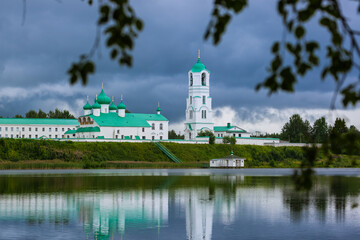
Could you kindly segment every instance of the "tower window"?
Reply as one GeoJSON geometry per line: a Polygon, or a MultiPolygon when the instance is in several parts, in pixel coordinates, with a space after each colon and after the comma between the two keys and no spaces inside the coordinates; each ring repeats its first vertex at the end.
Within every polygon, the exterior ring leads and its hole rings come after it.
{"type": "Polygon", "coordinates": [[[160,130],[163,130],[163,124],[161,122],[159,129],[160,127],[160,130]]]}
{"type": "Polygon", "coordinates": [[[193,86],[193,76],[191,72],[190,75],[190,86],[193,86]]]}
{"type": "Polygon", "coordinates": [[[155,130],[155,125],[156,124],[152,123],[152,130],[155,130]]]}
{"type": "Polygon", "coordinates": [[[205,119],[206,119],[206,110],[202,110],[202,118],[205,119]]]}
{"type": "Polygon", "coordinates": [[[190,96],[190,104],[192,104],[192,96],[190,96]]]}
{"type": "Polygon", "coordinates": [[[204,73],[203,72],[201,77],[202,81],[202,86],[206,86],[206,74],[204,73]]]}
{"type": "Polygon", "coordinates": [[[193,117],[193,111],[191,109],[189,113],[189,118],[192,119],[193,117]]]}
{"type": "Polygon", "coordinates": [[[206,104],[206,96],[204,96],[202,97],[203,103],[204,104],[206,104]]]}

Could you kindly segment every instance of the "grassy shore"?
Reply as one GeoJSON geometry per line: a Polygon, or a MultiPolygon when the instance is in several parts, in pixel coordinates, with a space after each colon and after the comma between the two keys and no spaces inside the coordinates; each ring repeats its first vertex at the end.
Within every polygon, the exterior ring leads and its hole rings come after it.
{"type": "MultiPolygon", "coordinates": [[[[106,143],[63,142],[44,140],[10,139],[0,139],[0,169],[67,169],[90,168],[196,168],[207,167],[210,159],[223,157],[229,155],[231,150],[236,155],[246,158],[245,166],[255,168],[266,168],[270,167],[285,168],[299,167],[301,162],[305,157],[303,149],[299,147],[282,147],[216,144],[215,145],[201,144],[189,144],[163,143],[167,148],[184,162],[180,164],[171,162],[153,143],[106,143]]],[[[360,167],[360,156],[334,155],[330,160],[324,155],[320,153],[316,163],[316,167],[360,167]]]]}

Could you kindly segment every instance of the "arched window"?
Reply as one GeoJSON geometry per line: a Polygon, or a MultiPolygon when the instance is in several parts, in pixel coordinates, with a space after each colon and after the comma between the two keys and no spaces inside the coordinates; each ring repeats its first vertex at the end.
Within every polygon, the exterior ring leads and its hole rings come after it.
{"type": "Polygon", "coordinates": [[[190,110],[189,118],[192,119],[193,117],[193,112],[194,111],[190,110]]]}
{"type": "Polygon", "coordinates": [[[203,72],[201,77],[202,81],[202,86],[206,86],[206,74],[204,73],[203,72]]]}
{"type": "Polygon", "coordinates": [[[163,125],[164,124],[160,123],[160,128],[159,126],[160,130],[163,130],[163,125]]]}
{"type": "Polygon", "coordinates": [[[205,119],[206,119],[206,110],[202,110],[202,118],[205,119]]]}
{"type": "Polygon", "coordinates": [[[155,125],[156,124],[152,123],[152,130],[155,130],[155,125]]]}
{"type": "Polygon", "coordinates": [[[193,76],[191,72],[190,75],[190,86],[193,86],[193,76]]]}

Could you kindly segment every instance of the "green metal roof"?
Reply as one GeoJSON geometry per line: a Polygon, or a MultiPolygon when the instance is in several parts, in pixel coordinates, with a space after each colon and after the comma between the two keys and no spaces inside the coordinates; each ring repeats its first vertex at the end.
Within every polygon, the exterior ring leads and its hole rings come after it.
{"type": "Polygon", "coordinates": [[[200,72],[204,70],[208,71],[209,72],[206,68],[204,64],[200,61],[200,59],[199,57],[197,63],[195,63],[191,70],[193,72],[200,72]]]}
{"type": "Polygon", "coordinates": [[[160,107],[157,107],[156,111],[162,111],[160,107]]]}
{"type": "Polygon", "coordinates": [[[122,100],[119,105],[116,107],[119,109],[126,109],[126,106],[123,102],[122,100]]]}
{"type": "Polygon", "coordinates": [[[79,124],[77,119],[53,119],[35,118],[0,118],[0,124],[6,124],[23,125],[27,124],[32,125],[77,125],[79,124]]]}
{"type": "Polygon", "coordinates": [[[232,129],[236,127],[234,126],[229,126],[231,127],[225,126],[216,126],[215,128],[214,126],[214,131],[217,132],[241,132],[243,133],[247,132],[243,129],[232,129]]]}
{"type": "Polygon", "coordinates": [[[83,107],[84,110],[91,110],[92,108],[92,106],[90,105],[88,101],[87,102],[83,107]]]}
{"type": "Polygon", "coordinates": [[[117,108],[115,104],[114,103],[113,101],[109,108],[109,110],[117,110],[117,108]]]}
{"type": "Polygon", "coordinates": [[[101,105],[99,104],[97,100],[95,100],[95,102],[93,106],[91,107],[94,109],[100,109],[101,107],[101,105]]]}
{"type": "Polygon", "coordinates": [[[191,126],[191,124],[188,124],[190,130],[193,130],[191,126]]]}
{"type": "Polygon", "coordinates": [[[64,133],[65,134],[75,134],[76,132],[76,130],[69,130],[64,133]]]}
{"type": "Polygon", "coordinates": [[[76,131],[77,133],[82,132],[100,132],[100,128],[98,127],[81,127],[83,128],[78,128],[76,131]]]}
{"type": "Polygon", "coordinates": [[[117,113],[116,113],[110,112],[112,113],[101,113],[100,116],[95,116],[91,114],[85,116],[88,116],[94,120],[99,126],[104,127],[150,127],[150,124],[146,121],[169,121],[165,117],[160,114],[151,114],[131,113],[127,113],[126,112],[125,117],[119,117],[117,113]]]}
{"type": "Polygon", "coordinates": [[[103,89],[102,88],[101,92],[97,98],[98,103],[101,104],[110,104],[111,100],[110,97],[109,97],[105,94],[103,89]]]}

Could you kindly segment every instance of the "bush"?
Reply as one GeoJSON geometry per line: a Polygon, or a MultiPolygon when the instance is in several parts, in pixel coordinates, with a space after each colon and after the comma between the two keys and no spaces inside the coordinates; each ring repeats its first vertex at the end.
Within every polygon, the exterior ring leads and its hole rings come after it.
{"type": "Polygon", "coordinates": [[[233,135],[233,137],[232,137],[227,136],[223,137],[223,142],[224,144],[228,144],[235,145],[236,143],[236,139],[233,135]]]}

